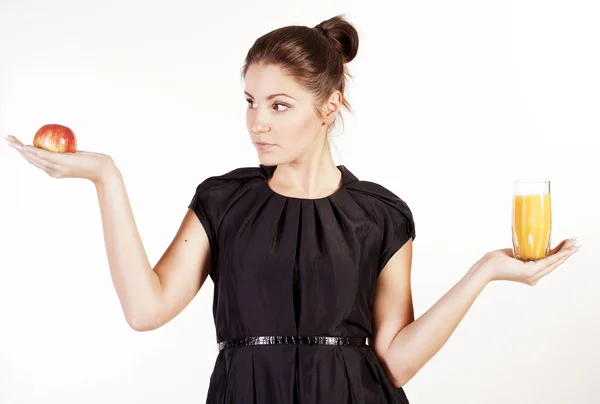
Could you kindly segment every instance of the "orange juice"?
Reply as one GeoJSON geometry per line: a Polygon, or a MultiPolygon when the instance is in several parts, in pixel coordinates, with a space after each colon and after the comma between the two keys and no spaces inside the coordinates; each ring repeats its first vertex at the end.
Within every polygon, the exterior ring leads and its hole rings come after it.
{"type": "Polygon", "coordinates": [[[551,198],[550,194],[541,194],[537,195],[514,195],[513,200],[513,214],[512,235],[515,257],[524,260],[534,260],[543,258],[548,254],[550,247],[551,229],[552,225],[551,204],[551,198]]]}

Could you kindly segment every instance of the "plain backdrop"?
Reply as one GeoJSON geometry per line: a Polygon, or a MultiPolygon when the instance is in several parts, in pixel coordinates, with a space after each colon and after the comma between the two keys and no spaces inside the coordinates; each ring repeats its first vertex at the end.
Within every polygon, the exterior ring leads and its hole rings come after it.
{"type": "MultiPolygon", "coordinates": [[[[123,174],[139,230],[151,264],[155,264],[173,238],[199,181],[241,167],[259,164],[245,126],[245,98],[239,72],[248,49],[259,36],[284,25],[313,25],[343,13],[359,30],[360,46],[351,70],[348,97],[355,111],[332,137],[336,162],[345,165],[361,179],[378,182],[404,199],[413,211],[417,227],[412,280],[416,316],[423,314],[487,251],[511,246],[510,228],[512,185],[516,178],[542,178],[552,180],[553,243],[578,235],[582,250],[535,286],[500,281],[487,286],[444,348],[404,387],[411,403],[514,404],[548,403],[599,403],[600,339],[597,249],[600,243],[598,206],[600,107],[599,7],[595,1],[520,0],[497,2],[468,1],[386,2],[304,0],[300,2],[264,1],[82,1],[0,0],[0,134],[13,134],[30,145],[37,129],[47,123],[62,123],[76,131],[80,149],[111,154],[123,174]]],[[[135,332],[127,326],[109,274],[95,189],[91,183],[80,179],[53,179],[25,161],[15,150],[2,145],[0,157],[0,403],[203,403],[217,352],[212,310],[212,280],[208,280],[193,302],[174,320],[153,332],[135,332]]]]}

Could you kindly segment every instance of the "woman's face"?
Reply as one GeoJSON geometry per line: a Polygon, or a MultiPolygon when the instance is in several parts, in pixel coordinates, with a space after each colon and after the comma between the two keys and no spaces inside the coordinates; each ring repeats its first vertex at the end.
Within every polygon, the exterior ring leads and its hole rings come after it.
{"type": "Polygon", "coordinates": [[[246,121],[251,140],[257,151],[260,162],[266,165],[276,165],[304,160],[308,156],[322,148],[326,141],[327,125],[331,117],[321,118],[315,110],[314,105],[315,101],[313,95],[300,86],[278,66],[271,65],[267,66],[253,64],[248,69],[245,76],[245,93],[248,103],[246,115],[246,121]]]}

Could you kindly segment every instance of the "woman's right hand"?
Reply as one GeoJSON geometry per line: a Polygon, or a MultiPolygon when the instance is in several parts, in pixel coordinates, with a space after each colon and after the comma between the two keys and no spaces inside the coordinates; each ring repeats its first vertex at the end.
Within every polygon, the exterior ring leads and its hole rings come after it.
{"type": "Polygon", "coordinates": [[[110,174],[115,167],[114,163],[111,157],[105,154],[78,150],[73,153],[64,153],[52,152],[29,145],[25,145],[14,136],[7,136],[6,139],[9,145],[18,151],[28,162],[47,173],[50,176],[56,178],[80,178],[87,179],[97,184],[103,180],[106,175],[110,174]]]}

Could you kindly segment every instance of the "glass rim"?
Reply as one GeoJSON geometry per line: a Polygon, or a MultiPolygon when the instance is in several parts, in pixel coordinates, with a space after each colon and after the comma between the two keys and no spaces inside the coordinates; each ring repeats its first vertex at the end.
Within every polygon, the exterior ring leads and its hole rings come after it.
{"type": "Polygon", "coordinates": [[[550,184],[552,180],[542,179],[538,179],[532,178],[534,179],[525,178],[521,178],[523,179],[517,179],[513,180],[514,185],[515,184],[550,184]]]}

